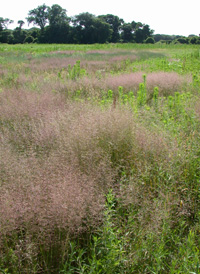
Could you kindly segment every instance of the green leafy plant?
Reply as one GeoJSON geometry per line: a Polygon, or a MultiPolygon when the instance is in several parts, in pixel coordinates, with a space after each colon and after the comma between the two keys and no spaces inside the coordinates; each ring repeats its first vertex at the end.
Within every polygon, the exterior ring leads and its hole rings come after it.
{"type": "Polygon", "coordinates": [[[80,64],[80,60],[77,60],[75,65],[72,68],[71,65],[68,65],[67,75],[66,77],[70,79],[75,80],[85,75],[86,75],[86,70],[81,68],[80,64]]]}
{"type": "Polygon", "coordinates": [[[147,96],[146,83],[146,76],[144,73],[143,78],[143,83],[140,83],[139,85],[139,89],[137,93],[137,103],[138,107],[141,107],[145,105],[146,103],[147,96]]]}
{"type": "Polygon", "coordinates": [[[59,272],[62,273],[92,273],[90,274],[103,273],[109,274],[116,273],[122,273],[125,265],[124,264],[125,262],[123,246],[124,244],[120,236],[120,229],[115,227],[114,222],[113,222],[116,217],[115,207],[116,199],[111,189],[106,196],[106,203],[104,213],[104,221],[102,226],[92,238],[90,244],[89,249],[85,249],[79,248],[72,243],[70,245],[70,251],[68,259],[64,265],[64,269],[59,272]]]}
{"type": "Polygon", "coordinates": [[[158,87],[156,87],[154,88],[153,99],[153,104],[156,111],[158,111],[158,101],[159,91],[158,87]]]}

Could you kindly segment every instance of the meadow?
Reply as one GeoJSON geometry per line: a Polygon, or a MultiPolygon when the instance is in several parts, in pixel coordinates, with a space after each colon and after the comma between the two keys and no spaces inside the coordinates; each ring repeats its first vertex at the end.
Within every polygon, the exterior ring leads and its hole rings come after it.
{"type": "Polygon", "coordinates": [[[41,273],[56,274],[129,274],[134,273],[151,274],[200,274],[200,49],[199,45],[130,44],[80,45],[12,45],[0,44],[0,273],[13,274],[37,274],[41,273]]]}

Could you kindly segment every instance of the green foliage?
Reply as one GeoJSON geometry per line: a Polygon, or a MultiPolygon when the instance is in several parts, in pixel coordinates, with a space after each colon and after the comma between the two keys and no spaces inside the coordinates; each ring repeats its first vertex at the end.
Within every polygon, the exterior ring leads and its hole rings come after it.
{"type": "Polygon", "coordinates": [[[93,237],[94,244],[91,252],[90,269],[91,273],[109,273],[107,274],[116,273],[120,273],[123,271],[125,259],[124,257],[123,244],[124,244],[120,238],[120,229],[117,228],[113,222],[116,217],[115,206],[116,200],[112,190],[106,195],[106,207],[104,213],[104,223],[102,229],[98,235],[93,237]]]}
{"type": "Polygon", "coordinates": [[[51,8],[48,8],[48,18],[50,26],[50,27],[68,24],[69,20],[69,19],[66,14],[66,10],[64,9],[60,6],[57,4],[53,4],[51,8]]]}
{"type": "Polygon", "coordinates": [[[173,258],[170,266],[170,273],[194,273],[196,274],[200,272],[200,268],[199,253],[200,252],[198,244],[199,244],[197,238],[196,240],[197,234],[197,232],[195,231],[190,230],[185,240],[179,248],[177,256],[173,258]]]}
{"type": "Polygon", "coordinates": [[[66,79],[76,80],[86,75],[86,70],[82,68],[81,69],[80,60],[77,60],[74,66],[68,65],[68,66],[67,70],[63,68],[58,72],[58,77],[61,79],[67,78],[66,79]]]}
{"type": "Polygon", "coordinates": [[[101,17],[97,17],[92,14],[86,12],[75,16],[73,20],[74,27],[72,32],[74,35],[72,36],[75,36],[75,40],[82,44],[105,43],[110,40],[112,33],[112,31],[109,24],[102,19],[101,17]]]}
{"type": "Polygon", "coordinates": [[[126,23],[128,24],[123,24],[122,28],[121,26],[122,31],[121,38],[124,43],[130,42],[134,42],[134,38],[132,26],[130,23],[126,23]]]}
{"type": "Polygon", "coordinates": [[[147,97],[146,90],[146,76],[144,73],[143,78],[144,82],[139,84],[139,89],[137,93],[137,103],[138,107],[140,107],[145,106],[146,102],[146,95],[147,97]]]}
{"type": "Polygon", "coordinates": [[[189,42],[187,38],[181,37],[177,39],[176,42],[183,44],[188,44],[189,42]]]}
{"type": "Polygon", "coordinates": [[[99,16],[99,18],[104,20],[105,22],[109,24],[112,30],[112,35],[109,40],[109,42],[114,43],[118,42],[120,40],[120,36],[119,31],[120,28],[124,22],[122,18],[121,20],[118,16],[115,16],[111,14],[106,14],[108,15],[103,15],[99,16]]]}
{"type": "Polygon", "coordinates": [[[113,92],[112,90],[108,90],[107,94],[105,91],[102,95],[102,98],[100,104],[103,106],[110,106],[110,103],[111,105],[114,99],[113,96],[113,92]]]}
{"type": "Polygon", "coordinates": [[[32,43],[36,40],[31,36],[26,36],[26,37],[23,42],[26,43],[32,43]]]}
{"type": "Polygon", "coordinates": [[[158,87],[156,87],[154,88],[153,99],[153,104],[156,112],[158,109],[158,101],[159,91],[158,87]]]}
{"type": "Polygon", "coordinates": [[[24,43],[25,40],[28,34],[27,31],[25,31],[20,28],[16,28],[13,32],[14,39],[13,42],[14,43],[20,44],[21,42],[21,44],[24,43]]]}
{"type": "MultiPolygon", "coordinates": [[[[148,25],[137,22],[125,23],[124,20],[111,14],[96,16],[87,12],[83,12],[78,15],[73,16],[73,20],[66,15],[66,10],[57,4],[55,4],[50,7],[44,4],[34,9],[30,10],[26,19],[30,25],[32,23],[41,29],[41,33],[38,33],[37,40],[40,43],[65,43],[88,44],[101,43],[99,44],[108,43],[115,43],[124,42],[122,43],[132,42],[143,43],[147,38],[151,36],[153,32],[148,25]]],[[[12,20],[0,18],[0,32],[6,29],[8,24],[12,23],[12,20]]],[[[0,42],[7,43],[14,43],[10,38],[5,40],[0,40],[0,42]]],[[[24,23],[22,20],[18,20],[20,31],[24,23]]]]}
{"type": "Polygon", "coordinates": [[[0,84],[3,86],[10,87],[14,87],[12,86],[17,87],[18,85],[18,75],[19,77],[18,73],[14,72],[16,73],[9,73],[0,79],[0,84]]]}
{"type": "Polygon", "coordinates": [[[14,20],[11,20],[7,18],[0,17],[0,31],[5,30],[3,29],[7,29],[8,25],[14,22],[12,21],[14,20]]]}
{"type": "Polygon", "coordinates": [[[37,25],[43,30],[48,21],[48,11],[49,7],[44,4],[34,9],[29,11],[28,16],[27,18],[26,18],[29,24],[32,23],[34,23],[34,25],[37,25]]]}
{"type": "Polygon", "coordinates": [[[120,236],[121,232],[119,228],[115,227],[114,220],[116,217],[115,207],[116,201],[115,195],[111,189],[106,196],[106,203],[104,213],[104,221],[102,226],[96,234],[92,236],[88,249],[78,248],[72,241],[70,244],[70,251],[68,259],[65,263],[60,273],[92,273],[90,274],[103,273],[109,274],[116,273],[122,273],[125,266],[125,260],[123,247],[124,243],[120,236]]]}
{"type": "Polygon", "coordinates": [[[200,78],[198,74],[193,74],[193,86],[195,87],[199,87],[200,85],[200,78]]]}
{"type": "Polygon", "coordinates": [[[13,44],[14,40],[13,31],[5,29],[5,30],[0,31],[0,43],[4,43],[13,44]]]}
{"type": "Polygon", "coordinates": [[[153,37],[148,37],[145,41],[145,43],[150,44],[148,43],[153,44],[155,43],[155,41],[153,37]]]}

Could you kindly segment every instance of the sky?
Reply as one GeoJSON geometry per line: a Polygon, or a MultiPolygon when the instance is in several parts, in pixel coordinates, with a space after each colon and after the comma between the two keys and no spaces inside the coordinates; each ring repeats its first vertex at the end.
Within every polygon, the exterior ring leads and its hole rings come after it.
{"type": "MultiPolygon", "coordinates": [[[[122,1],[118,0],[102,0],[98,1],[92,0],[72,0],[68,1],[64,0],[36,0],[32,1],[26,0],[3,0],[1,6],[0,17],[7,18],[14,20],[14,23],[8,27],[12,29],[18,26],[16,21],[21,20],[25,21],[29,11],[45,3],[48,7],[54,4],[59,4],[62,8],[67,10],[67,15],[70,17],[77,15],[83,12],[88,12],[96,16],[101,15],[112,14],[117,16],[122,19],[127,23],[134,21],[147,24],[154,30],[154,34],[180,35],[187,36],[191,34],[200,35],[200,18],[199,14],[200,8],[200,0],[189,0],[191,1],[183,0],[124,0],[122,1]]],[[[29,28],[33,26],[32,24],[28,26],[27,24],[22,27],[25,28],[29,28]]]]}

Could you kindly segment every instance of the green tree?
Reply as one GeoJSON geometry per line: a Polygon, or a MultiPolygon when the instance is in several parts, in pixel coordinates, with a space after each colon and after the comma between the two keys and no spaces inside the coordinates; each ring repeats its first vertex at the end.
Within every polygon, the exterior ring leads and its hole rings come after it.
{"type": "Polygon", "coordinates": [[[13,33],[13,43],[15,44],[20,43],[21,45],[24,41],[27,35],[27,31],[22,29],[22,26],[25,24],[23,20],[20,20],[18,21],[19,27],[17,27],[13,30],[12,35],[13,33]]]}
{"type": "Polygon", "coordinates": [[[121,19],[117,16],[115,16],[111,14],[106,14],[108,15],[100,15],[99,18],[103,20],[110,25],[110,27],[112,30],[112,35],[109,41],[110,42],[114,43],[119,42],[120,38],[120,29],[123,23],[124,23],[123,19],[121,19]]]}
{"type": "Polygon", "coordinates": [[[8,25],[14,22],[14,21],[7,18],[0,17],[0,31],[4,31],[2,30],[7,29],[8,25]]]}
{"type": "Polygon", "coordinates": [[[29,11],[28,16],[27,18],[26,18],[29,24],[32,23],[35,25],[37,25],[42,29],[40,30],[44,30],[44,28],[48,22],[48,11],[49,7],[44,4],[34,9],[29,11]]]}
{"type": "Polygon", "coordinates": [[[70,27],[69,25],[70,19],[67,15],[65,9],[64,9],[60,6],[56,4],[48,8],[48,16],[49,24],[41,34],[39,38],[39,41],[43,43],[69,43],[69,31],[70,27]]]}
{"type": "Polygon", "coordinates": [[[95,17],[96,16],[90,13],[86,12],[85,13],[81,13],[78,15],[77,15],[73,18],[73,22],[74,26],[81,26],[83,28],[87,28],[92,25],[93,21],[95,17]]]}
{"type": "Polygon", "coordinates": [[[196,44],[200,44],[200,37],[198,37],[196,43],[196,44]]]}
{"type": "Polygon", "coordinates": [[[152,37],[148,37],[145,41],[146,44],[154,44],[155,42],[154,38],[152,37]]]}
{"type": "Polygon", "coordinates": [[[37,39],[40,34],[40,29],[39,29],[35,27],[31,28],[27,30],[28,32],[28,36],[31,36],[35,39],[37,39]]]}
{"type": "Polygon", "coordinates": [[[70,22],[70,18],[67,16],[66,11],[65,9],[64,9],[60,6],[56,4],[55,4],[50,8],[48,8],[48,15],[49,25],[52,26],[56,26],[60,25],[67,24],[70,22]]]}
{"type": "Polygon", "coordinates": [[[78,43],[87,44],[98,43],[102,43],[109,42],[110,39],[112,34],[112,30],[110,27],[110,25],[100,18],[98,18],[92,14],[91,14],[87,12],[86,13],[82,13],[78,15],[77,15],[73,18],[74,32],[75,39],[78,43]]]}
{"type": "Polygon", "coordinates": [[[175,40],[177,41],[175,42],[183,44],[188,44],[189,43],[189,39],[185,37],[181,37],[175,40]]]}
{"type": "Polygon", "coordinates": [[[70,26],[66,24],[60,24],[62,25],[48,26],[44,29],[44,33],[43,31],[38,38],[38,41],[41,43],[70,43],[70,35],[69,37],[70,31],[70,26]]]}
{"type": "Polygon", "coordinates": [[[176,36],[174,35],[158,34],[154,34],[153,37],[156,43],[157,42],[162,40],[163,41],[161,42],[166,41],[166,43],[169,43],[169,41],[172,41],[176,39],[176,36]]]}
{"type": "Polygon", "coordinates": [[[134,42],[134,37],[133,32],[134,34],[133,28],[131,24],[132,23],[124,23],[122,27],[121,28],[122,32],[121,35],[122,41],[126,43],[129,42],[134,42]]]}
{"type": "Polygon", "coordinates": [[[13,20],[11,20],[7,18],[0,17],[0,43],[12,43],[14,38],[13,35],[13,34],[12,30],[9,30],[7,29],[9,24],[13,23],[13,20]]]}
{"type": "Polygon", "coordinates": [[[190,43],[192,44],[196,44],[198,39],[198,37],[196,36],[194,36],[190,38],[190,43]]]}
{"type": "Polygon", "coordinates": [[[26,36],[26,37],[23,42],[26,43],[33,43],[34,42],[34,38],[31,36],[26,36]]]}
{"type": "Polygon", "coordinates": [[[14,38],[13,43],[16,44],[23,44],[26,37],[28,33],[27,31],[20,28],[20,27],[16,27],[18,28],[14,29],[12,33],[14,38]]]}
{"type": "Polygon", "coordinates": [[[143,43],[147,38],[152,36],[153,32],[154,31],[150,29],[149,25],[145,24],[137,23],[134,33],[134,37],[136,42],[139,43],[143,43]]]}
{"type": "Polygon", "coordinates": [[[23,25],[26,23],[22,20],[20,20],[18,21],[19,27],[20,31],[21,30],[23,25]]]}
{"type": "Polygon", "coordinates": [[[111,41],[112,33],[113,33],[112,29],[111,29],[109,24],[103,21],[99,18],[95,18],[93,22],[93,33],[91,30],[91,34],[93,34],[93,43],[105,43],[111,41]]]}
{"type": "Polygon", "coordinates": [[[13,44],[14,41],[13,32],[12,30],[4,29],[6,30],[0,31],[0,43],[6,43],[13,44]]]}
{"type": "Polygon", "coordinates": [[[143,24],[141,22],[137,22],[133,21],[130,23],[124,23],[121,28],[122,32],[121,33],[121,38],[123,42],[130,42],[143,43],[147,38],[152,36],[153,32],[154,31],[150,29],[149,25],[143,24]]]}

